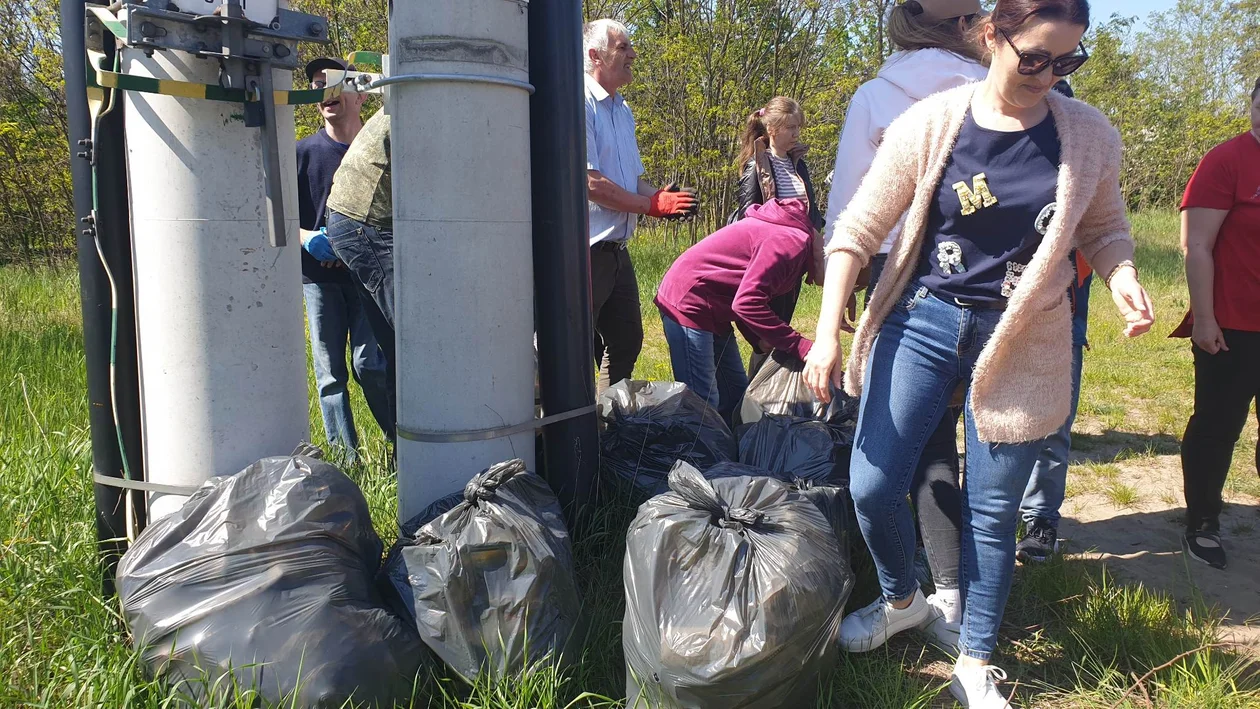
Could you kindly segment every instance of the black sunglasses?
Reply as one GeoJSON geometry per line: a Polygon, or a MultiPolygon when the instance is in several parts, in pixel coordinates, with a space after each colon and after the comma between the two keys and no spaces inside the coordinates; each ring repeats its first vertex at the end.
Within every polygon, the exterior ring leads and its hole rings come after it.
{"type": "Polygon", "coordinates": [[[999,33],[1018,55],[1019,59],[1017,71],[1022,75],[1036,75],[1041,73],[1049,66],[1055,76],[1061,77],[1069,75],[1078,70],[1090,58],[1082,42],[1078,47],[1078,51],[1074,53],[1055,58],[1041,52],[1024,52],[1017,47],[1005,31],[998,29],[999,33]]]}

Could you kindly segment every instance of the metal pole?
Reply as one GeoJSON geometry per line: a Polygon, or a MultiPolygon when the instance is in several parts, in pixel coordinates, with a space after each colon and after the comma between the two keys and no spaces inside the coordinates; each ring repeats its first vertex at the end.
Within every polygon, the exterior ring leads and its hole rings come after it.
{"type": "MultiPolygon", "coordinates": [[[[535,89],[530,105],[535,299],[541,399],[545,414],[561,413],[595,404],[592,334],[585,155],[585,126],[581,48],[582,13],[580,0],[555,0],[531,4],[529,17],[530,77],[535,89]]],[[[592,499],[599,463],[596,415],[591,414],[546,426],[543,432],[544,475],[558,495],[572,522],[592,499]]]]}
{"type": "MultiPolygon", "coordinates": [[[[101,121],[95,143],[91,145],[91,121],[86,98],[86,66],[84,24],[85,0],[61,0],[61,33],[75,214],[82,228],[76,240],[80,282],[93,471],[107,477],[123,478],[124,465],[117,432],[121,427],[133,476],[141,476],[134,323],[123,136],[123,111],[116,110],[101,121]],[[101,250],[115,278],[117,305],[117,339],[113,344],[111,284],[97,249],[96,236],[100,236],[101,250]],[[100,186],[95,224],[81,222],[92,213],[92,159],[96,162],[100,186]],[[115,352],[114,386],[118,401],[111,401],[111,343],[115,352]],[[120,420],[114,420],[115,403],[120,420]]],[[[103,564],[102,590],[112,596],[116,563],[125,550],[128,531],[125,502],[128,494],[117,488],[94,484],[97,537],[103,564]]],[[[137,526],[143,524],[143,504],[138,506],[137,526]]]]}

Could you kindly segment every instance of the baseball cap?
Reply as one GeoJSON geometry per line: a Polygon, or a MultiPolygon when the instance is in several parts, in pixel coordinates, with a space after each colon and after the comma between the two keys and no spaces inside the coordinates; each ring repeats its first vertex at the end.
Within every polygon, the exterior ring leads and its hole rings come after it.
{"type": "Polygon", "coordinates": [[[317,57],[309,62],[305,67],[305,71],[308,81],[313,80],[315,75],[321,71],[332,69],[351,71],[355,70],[354,66],[339,58],[331,57],[317,57]]]}
{"type": "Polygon", "coordinates": [[[917,0],[923,9],[923,13],[927,19],[936,20],[944,20],[981,13],[982,8],[979,0],[917,0]]]}

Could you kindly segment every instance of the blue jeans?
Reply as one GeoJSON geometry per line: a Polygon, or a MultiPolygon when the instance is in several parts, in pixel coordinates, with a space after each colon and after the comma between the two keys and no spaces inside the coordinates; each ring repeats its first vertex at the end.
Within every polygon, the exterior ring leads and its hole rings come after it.
{"type": "Polygon", "coordinates": [[[388,384],[392,399],[396,399],[396,368],[394,314],[394,268],[392,250],[392,232],[379,229],[330,210],[327,219],[327,236],[334,253],[349,271],[358,288],[365,314],[385,359],[388,384]]]}
{"type": "Polygon", "coordinates": [[[1073,359],[1071,413],[1062,428],[1044,441],[1042,449],[1034,465],[1021,505],[1021,515],[1026,524],[1038,519],[1047,522],[1056,528],[1061,517],[1060,510],[1065,498],[1065,491],[1071,445],[1071,431],[1077,411],[1083,363],[1083,346],[1075,346],[1073,359]]]}
{"type": "Polygon", "coordinates": [[[683,326],[662,311],[662,323],[669,348],[672,367],[675,380],[681,382],[716,409],[730,426],[734,414],[749,384],[735,334],[719,335],[683,326]]]}
{"type": "MultiPolygon", "coordinates": [[[[885,599],[896,602],[911,597],[918,588],[914,567],[916,546],[915,527],[907,497],[925,444],[945,414],[957,384],[970,380],[975,363],[1002,316],[1002,311],[966,308],[937,298],[912,282],[884,322],[869,357],[852,458],[851,487],[860,527],[872,554],[885,599]]],[[[964,602],[961,648],[965,655],[986,661],[995,649],[998,630],[1010,588],[1014,564],[1015,534],[1021,497],[1042,441],[1017,444],[990,444],[978,440],[969,396],[965,409],[966,470],[962,490],[962,536],[959,585],[964,602]]]]}
{"type": "Polygon", "coordinates": [[[351,372],[359,384],[371,412],[387,437],[393,437],[395,420],[385,361],[366,317],[356,284],[344,282],[305,283],[303,287],[307,312],[313,363],[325,432],[329,443],[343,445],[352,461],[358,448],[358,439],[349,398],[348,382],[351,372]],[[346,363],[347,339],[352,347],[352,369],[348,371],[346,363]]]}

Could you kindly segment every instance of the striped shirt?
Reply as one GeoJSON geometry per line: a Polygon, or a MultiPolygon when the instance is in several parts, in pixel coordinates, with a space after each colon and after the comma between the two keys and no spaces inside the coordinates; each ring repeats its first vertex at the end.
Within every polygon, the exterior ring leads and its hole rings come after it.
{"type": "Polygon", "coordinates": [[[790,158],[782,158],[772,154],[768,155],[772,166],[776,191],[776,198],[781,200],[792,199],[808,199],[803,180],[798,174],[790,158]]]}

